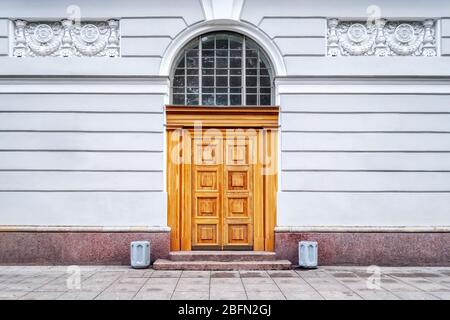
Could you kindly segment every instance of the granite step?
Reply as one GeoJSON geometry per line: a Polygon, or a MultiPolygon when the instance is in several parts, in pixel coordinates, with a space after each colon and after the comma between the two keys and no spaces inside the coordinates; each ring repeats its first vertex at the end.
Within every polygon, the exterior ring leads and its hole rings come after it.
{"type": "Polygon", "coordinates": [[[159,259],[154,262],[153,267],[156,270],[215,270],[220,271],[243,270],[287,270],[291,268],[291,262],[287,260],[256,261],[200,261],[202,260],[194,261],[173,261],[165,259],[159,259]]]}
{"type": "Polygon", "coordinates": [[[252,261],[275,261],[276,257],[275,252],[255,251],[175,251],[169,253],[169,260],[174,261],[206,261],[229,262],[252,261]]]}

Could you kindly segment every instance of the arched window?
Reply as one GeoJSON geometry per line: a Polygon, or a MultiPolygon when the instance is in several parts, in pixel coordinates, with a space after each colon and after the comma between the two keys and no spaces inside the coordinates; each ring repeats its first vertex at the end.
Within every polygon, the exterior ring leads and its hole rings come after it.
{"type": "Polygon", "coordinates": [[[272,71],[269,60],[263,50],[253,41],[247,37],[233,32],[217,32],[203,35],[194,39],[184,48],[176,62],[175,69],[173,70],[172,85],[173,105],[211,105],[220,106],[243,105],[272,105],[272,71]]]}

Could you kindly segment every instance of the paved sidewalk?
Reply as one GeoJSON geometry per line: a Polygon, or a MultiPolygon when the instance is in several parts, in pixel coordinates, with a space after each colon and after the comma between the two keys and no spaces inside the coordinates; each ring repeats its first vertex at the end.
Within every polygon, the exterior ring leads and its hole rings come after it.
{"type": "Polygon", "coordinates": [[[0,299],[160,299],[234,299],[238,300],[255,299],[385,299],[393,300],[402,299],[450,299],[450,268],[407,268],[323,267],[316,270],[266,271],[172,271],[136,270],[120,266],[88,266],[76,267],[54,266],[50,267],[32,266],[0,266],[0,299]]]}

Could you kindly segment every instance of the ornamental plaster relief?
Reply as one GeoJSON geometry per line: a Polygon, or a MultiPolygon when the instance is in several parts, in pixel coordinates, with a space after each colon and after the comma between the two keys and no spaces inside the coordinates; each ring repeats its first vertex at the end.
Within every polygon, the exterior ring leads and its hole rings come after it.
{"type": "Polygon", "coordinates": [[[119,24],[119,20],[110,20],[103,22],[91,22],[75,23],[70,20],[64,20],[56,22],[29,22],[22,20],[16,20],[14,23],[14,34],[12,55],[16,57],[70,57],[74,56],[85,57],[116,57],[120,56],[120,45],[119,24]]]}
{"type": "Polygon", "coordinates": [[[437,56],[436,39],[436,24],[434,20],[430,19],[422,21],[390,21],[383,19],[378,20],[373,23],[368,23],[357,21],[341,21],[337,19],[328,19],[327,45],[327,56],[437,56]]]}

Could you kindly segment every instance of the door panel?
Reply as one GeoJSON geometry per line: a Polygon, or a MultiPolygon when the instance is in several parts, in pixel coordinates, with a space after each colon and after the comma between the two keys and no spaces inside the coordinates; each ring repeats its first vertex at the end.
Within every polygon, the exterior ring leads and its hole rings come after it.
{"type": "Polygon", "coordinates": [[[192,225],[193,229],[192,240],[192,248],[241,248],[250,249],[253,245],[253,231],[254,197],[253,193],[254,177],[254,161],[256,153],[256,135],[251,133],[229,133],[221,135],[206,134],[201,137],[193,137],[192,149],[193,163],[192,167],[193,187],[192,195],[193,199],[192,225]]]}
{"type": "Polygon", "coordinates": [[[192,227],[193,231],[192,238],[192,247],[217,247],[221,245],[222,237],[222,197],[221,193],[223,176],[222,171],[222,165],[220,160],[223,147],[221,136],[215,137],[194,137],[192,145],[193,149],[192,155],[193,159],[192,170],[192,195],[193,199],[192,214],[192,227]]]}
{"type": "Polygon", "coordinates": [[[224,217],[223,221],[224,225],[224,247],[247,247],[249,248],[253,246],[254,188],[254,170],[257,151],[256,136],[252,131],[243,133],[238,131],[232,134],[228,134],[225,141],[225,156],[224,173],[225,177],[224,190],[224,217]]]}

